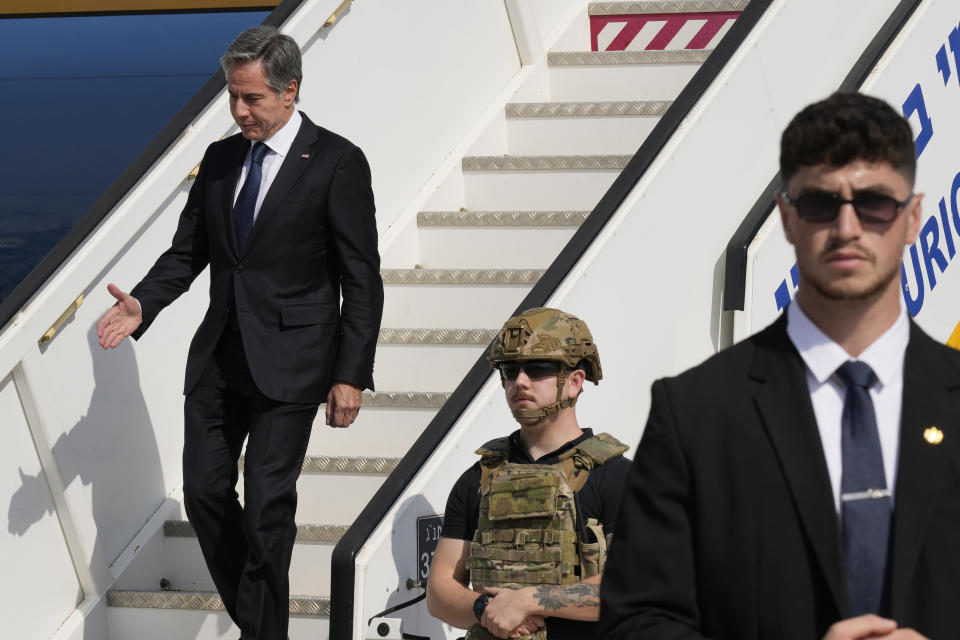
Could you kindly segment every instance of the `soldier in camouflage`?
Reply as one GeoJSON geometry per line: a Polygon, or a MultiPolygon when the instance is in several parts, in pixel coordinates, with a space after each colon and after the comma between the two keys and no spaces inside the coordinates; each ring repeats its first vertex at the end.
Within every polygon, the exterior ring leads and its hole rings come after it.
{"type": "Polygon", "coordinates": [[[586,324],[576,316],[554,309],[536,308],[507,320],[491,347],[489,357],[492,366],[499,371],[508,406],[521,429],[506,437],[491,440],[477,451],[481,459],[461,476],[448,498],[441,538],[431,567],[426,599],[431,614],[456,627],[467,629],[467,640],[501,638],[565,640],[592,637],[599,614],[599,584],[629,462],[621,454],[628,448],[608,434],[595,434],[579,425],[574,407],[586,381],[597,384],[602,376],[598,352],[586,324]]]}

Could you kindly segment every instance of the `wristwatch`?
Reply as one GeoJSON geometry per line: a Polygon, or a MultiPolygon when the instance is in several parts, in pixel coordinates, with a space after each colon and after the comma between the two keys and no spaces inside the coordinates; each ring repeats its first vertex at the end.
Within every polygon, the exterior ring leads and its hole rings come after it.
{"type": "Polygon", "coordinates": [[[482,594],[474,601],[473,606],[473,612],[479,622],[481,620],[484,612],[489,600],[489,596],[486,594],[482,594]]]}

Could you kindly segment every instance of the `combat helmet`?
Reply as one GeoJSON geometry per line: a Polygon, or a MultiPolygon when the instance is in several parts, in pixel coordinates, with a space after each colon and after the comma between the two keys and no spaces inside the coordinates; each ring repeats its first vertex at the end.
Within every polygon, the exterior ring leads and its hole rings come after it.
{"type": "Polygon", "coordinates": [[[562,365],[557,379],[557,401],[553,404],[538,410],[513,410],[514,418],[544,418],[576,403],[576,398],[563,399],[562,394],[567,372],[583,362],[587,379],[596,384],[603,377],[597,349],[586,323],[574,315],[553,308],[532,308],[506,321],[492,344],[488,357],[492,367],[498,369],[505,362],[546,361],[558,362],[562,365]]]}

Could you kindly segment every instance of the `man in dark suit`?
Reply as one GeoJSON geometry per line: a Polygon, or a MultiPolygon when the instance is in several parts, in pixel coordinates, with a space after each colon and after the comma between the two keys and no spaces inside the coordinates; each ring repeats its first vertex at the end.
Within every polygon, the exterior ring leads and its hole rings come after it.
{"type": "Polygon", "coordinates": [[[300,52],[294,40],[265,25],[243,32],[221,58],[226,76],[232,116],[242,132],[208,147],[170,247],[129,295],[112,285],[108,288],[118,301],[97,324],[102,347],[113,348],[129,335],[139,338],[162,309],[182,294],[205,267],[210,266],[210,306],[190,346],[185,379],[184,502],[215,584],[243,639],[274,640],[288,637],[288,570],[295,538],[296,483],[319,404],[326,399],[326,424],[346,428],[357,416],[363,387],[373,389],[372,370],[383,301],[370,170],[362,152],[349,141],[316,125],[294,108],[302,78],[300,52]],[[236,491],[237,463],[245,439],[247,443],[244,467],[245,501],[241,508],[236,491]]]}
{"type": "Polygon", "coordinates": [[[628,479],[601,594],[601,638],[756,640],[959,638],[955,614],[960,592],[960,354],[934,341],[908,319],[901,303],[900,263],[904,247],[915,240],[920,224],[920,194],[913,194],[915,151],[908,122],[882,101],[857,94],[836,94],[801,111],[783,132],[780,166],[786,190],[777,199],[787,239],[794,245],[801,279],[795,300],[769,328],[678,376],[654,382],[649,419],[628,479]]]}

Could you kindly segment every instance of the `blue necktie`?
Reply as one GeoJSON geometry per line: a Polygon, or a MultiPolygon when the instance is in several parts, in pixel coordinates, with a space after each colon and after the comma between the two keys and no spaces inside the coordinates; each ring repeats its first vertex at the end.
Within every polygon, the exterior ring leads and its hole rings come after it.
{"type": "Polygon", "coordinates": [[[844,552],[851,617],[869,613],[885,615],[885,586],[891,511],[890,493],[887,489],[883,460],[874,408],[868,389],[876,380],[874,372],[867,363],[848,361],[837,370],[837,374],[847,387],[842,417],[842,455],[841,510],[844,552]]]}
{"type": "Polygon", "coordinates": [[[254,215],[262,178],[262,162],[269,148],[262,142],[257,142],[253,146],[249,171],[237,198],[234,209],[234,221],[237,246],[238,251],[242,251],[249,237],[254,221],[254,215]]]}

